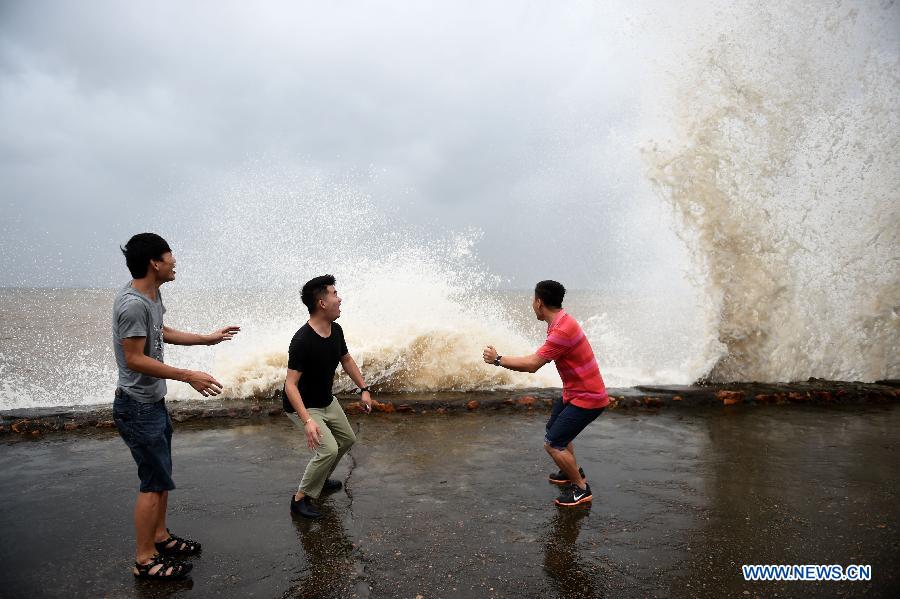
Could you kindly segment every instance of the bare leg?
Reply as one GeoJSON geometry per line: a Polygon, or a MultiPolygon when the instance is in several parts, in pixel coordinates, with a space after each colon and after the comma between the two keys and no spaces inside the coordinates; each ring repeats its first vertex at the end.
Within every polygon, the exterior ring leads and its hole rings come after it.
{"type": "Polygon", "coordinates": [[[160,500],[158,506],[156,517],[155,538],[155,542],[161,542],[167,540],[169,537],[166,521],[167,507],[168,491],[165,491],[160,494],[160,500]]]}
{"type": "MultiPolygon", "coordinates": [[[[137,497],[134,514],[136,535],[136,548],[135,561],[141,564],[146,564],[158,553],[154,544],[155,532],[159,521],[160,505],[162,505],[162,513],[165,514],[167,492],[140,492],[137,497]]],[[[161,564],[150,569],[150,574],[156,574],[165,567],[161,564]]],[[[167,567],[165,574],[170,575],[174,572],[174,567],[167,567]]],[[[133,573],[138,574],[137,570],[133,568],[133,573]]]]}
{"type": "MultiPolygon", "coordinates": [[[[566,451],[571,454],[573,461],[575,461],[577,467],[577,460],[575,456],[575,454],[573,442],[570,442],[567,446],[566,451]]],[[[579,468],[578,467],[579,473],[580,474],[581,469],[579,468]]],[[[586,481],[586,477],[584,477],[585,482],[586,481]]]]}
{"type": "Polygon", "coordinates": [[[156,492],[138,493],[134,513],[136,537],[136,561],[140,563],[147,563],[157,552],[154,543],[159,511],[159,506],[162,501],[162,493],[156,492]]]}
{"type": "Polygon", "coordinates": [[[582,489],[586,488],[586,481],[581,476],[575,459],[574,452],[570,452],[571,444],[564,450],[559,450],[554,448],[547,444],[543,446],[562,472],[567,476],[568,480],[576,484],[582,489]]]}

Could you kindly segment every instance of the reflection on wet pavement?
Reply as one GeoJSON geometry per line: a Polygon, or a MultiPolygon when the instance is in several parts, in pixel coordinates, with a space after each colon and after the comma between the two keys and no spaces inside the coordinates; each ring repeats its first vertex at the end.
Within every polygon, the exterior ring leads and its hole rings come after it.
{"type": "Polygon", "coordinates": [[[897,585],[899,475],[894,457],[900,443],[900,409],[889,407],[812,408],[785,406],[729,413],[717,410],[651,414],[622,412],[605,414],[576,441],[576,452],[595,492],[593,506],[567,509],[552,505],[559,488],[546,482],[553,467],[541,446],[545,413],[354,417],[360,440],[335,473],[344,479],[346,489],[320,500],[324,519],[309,522],[289,515],[289,499],[309,456],[289,421],[214,428],[178,427],[175,438],[175,478],[180,488],[172,492],[170,527],[205,543],[190,580],[177,585],[134,581],[128,572],[131,543],[131,513],[136,477],[127,451],[114,433],[55,435],[6,443],[0,453],[0,486],[3,504],[0,526],[15,542],[0,547],[3,597],[57,596],[338,597],[611,597],[782,596],[878,596],[897,585]],[[872,583],[744,583],[739,566],[752,563],[872,564],[872,583]]]}

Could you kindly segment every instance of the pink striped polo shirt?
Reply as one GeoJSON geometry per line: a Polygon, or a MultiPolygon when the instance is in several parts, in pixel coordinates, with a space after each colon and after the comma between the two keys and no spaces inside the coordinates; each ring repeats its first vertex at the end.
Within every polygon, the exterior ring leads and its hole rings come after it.
{"type": "Polygon", "coordinates": [[[606,407],[609,403],[608,394],[591,346],[578,322],[562,309],[548,327],[547,340],[536,352],[539,356],[549,361],[555,361],[558,372],[563,382],[563,401],[583,408],[592,409],[606,407]]]}

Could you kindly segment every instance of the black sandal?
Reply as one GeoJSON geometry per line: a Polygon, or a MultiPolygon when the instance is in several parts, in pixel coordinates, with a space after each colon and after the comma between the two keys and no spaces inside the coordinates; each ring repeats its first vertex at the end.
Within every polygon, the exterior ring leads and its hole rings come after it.
{"type": "Polygon", "coordinates": [[[146,579],[167,580],[178,580],[183,578],[191,571],[193,564],[183,562],[166,557],[160,554],[156,554],[147,564],[141,564],[135,561],[135,571],[132,572],[136,578],[146,579]],[[155,572],[151,572],[156,566],[160,566],[155,572]]]}
{"type": "Polygon", "coordinates": [[[172,534],[167,528],[167,533],[169,534],[169,538],[163,541],[155,543],[156,548],[161,554],[174,555],[193,555],[198,554],[201,550],[201,543],[191,540],[182,538],[172,534]]]}

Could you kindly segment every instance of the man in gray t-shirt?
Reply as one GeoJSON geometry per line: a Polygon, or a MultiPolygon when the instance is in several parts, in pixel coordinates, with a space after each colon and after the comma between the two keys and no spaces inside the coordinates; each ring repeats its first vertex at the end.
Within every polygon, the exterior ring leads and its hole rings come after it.
{"type": "Polygon", "coordinates": [[[199,543],[170,534],[166,525],[168,491],[176,488],[172,477],[171,442],[173,427],[165,405],[166,379],[184,381],[204,396],[218,395],[222,388],[221,383],[205,372],[179,369],[164,364],[164,344],[193,345],[212,345],[229,340],[241,330],[236,326],[225,327],[206,335],[182,332],[163,325],[165,310],[159,289],[161,285],[175,279],[175,259],[165,239],[151,233],[142,233],[132,237],[122,250],[133,279],[118,292],[114,301],[112,325],[114,351],[118,367],[118,380],[113,407],[114,422],[137,464],[141,484],[135,507],[136,549],[133,573],[136,577],[174,580],[184,577],[191,570],[192,564],[170,557],[197,554],[201,547],[199,543]]]}
{"type": "Polygon", "coordinates": [[[146,338],[143,354],[160,362],[164,362],[163,316],[166,311],[159,289],[155,301],[136,290],[129,281],[117,294],[113,306],[113,347],[119,372],[117,387],[138,401],[144,403],[156,402],[164,398],[167,390],[165,378],[159,378],[129,369],[124,354],[122,340],[129,338],[146,338]]]}

